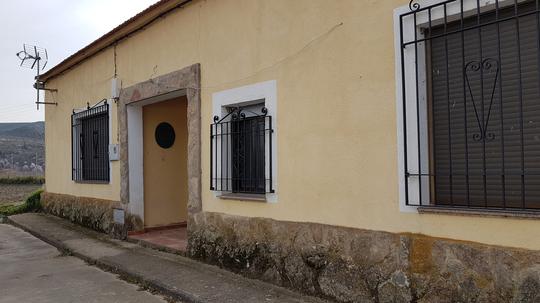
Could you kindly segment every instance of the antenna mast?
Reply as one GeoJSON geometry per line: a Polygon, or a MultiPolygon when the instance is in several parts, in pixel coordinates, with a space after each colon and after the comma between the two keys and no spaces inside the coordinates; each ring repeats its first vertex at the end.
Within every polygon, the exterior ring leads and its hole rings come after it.
{"type": "Polygon", "coordinates": [[[46,102],[40,101],[40,90],[55,92],[58,90],[45,88],[45,83],[39,80],[40,72],[47,66],[48,58],[47,49],[27,44],[23,44],[23,50],[17,53],[17,57],[21,60],[20,66],[25,67],[32,69],[36,68],[37,74],[35,78],[34,88],[36,89],[37,94],[36,103],[38,111],[40,104],[49,105],[57,105],[57,102],[46,102]]]}

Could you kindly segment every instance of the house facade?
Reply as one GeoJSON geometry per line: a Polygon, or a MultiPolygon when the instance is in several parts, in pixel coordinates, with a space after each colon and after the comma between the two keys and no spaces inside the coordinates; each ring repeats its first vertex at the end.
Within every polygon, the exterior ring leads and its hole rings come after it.
{"type": "Polygon", "coordinates": [[[46,107],[46,191],[42,197],[45,210],[99,230],[117,234],[182,223],[187,223],[190,256],[240,273],[325,298],[346,302],[531,302],[540,298],[540,238],[535,234],[540,225],[540,127],[539,114],[540,48],[537,1],[472,0],[296,1],[209,0],[161,0],[40,76],[49,91],[45,99],[59,105],[46,107]]]}

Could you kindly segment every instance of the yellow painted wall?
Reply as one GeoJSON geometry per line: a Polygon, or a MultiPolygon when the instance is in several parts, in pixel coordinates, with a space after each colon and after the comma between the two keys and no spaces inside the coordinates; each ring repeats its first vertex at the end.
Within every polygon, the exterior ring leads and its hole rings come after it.
{"type": "MultiPolygon", "coordinates": [[[[394,232],[410,232],[500,245],[540,249],[540,238],[536,236],[540,220],[491,218],[405,213],[399,211],[398,200],[397,142],[393,8],[409,4],[406,0],[200,0],[170,14],[118,44],[118,73],[125,87],[197,63],[202,63],[202,194],[204,210],[238,215],[327,224],[394,232]],[[278,100],[278,204],[218,200],[209,189],[209,126],[212,121],[212,93],[223,90],[268,80],[277,80],[278,100]]],[[[119,189],[114,177],[112,186],[79,186],[70,182],[64,162],[69,154],[67,139],[68,113],[73,104],[106,96],[107,85],[103,81],[112,76],[112,52],[108,50],[51,82],[50,86],[59,86],[58,100],[60,107],[47,107],[47,190],[117,198],[119,189]]],[[[116,176],[120,167],[114,166],[116,176]]]]}
{"type": "MultiPolygon", "coordinates": [[[[92,106],[99,101],[110,96],[110,80],[114,74],[114,67],[109,59],[114,55],[112,49],[108,49],[100,53],[88,64],[79,65],[72,69],[68,73],[61,75],[47,83],[47,87],[59,89],[57,93],[46,93],[46,100],[58,102],[57,106],[49,105],[45,106],[45,118],[46,124],[45,137],[46,169],[45,173],[46,181],[46,190],[51,192],[119,201],[120,197],[120,170],[119,161],[113,161],[111,169],[111,179],[109,184],[86,184],[76,183],[71,180],[72,167],[71,148],[71,115],[73,110],[85,108],[88,101],[92,106]]],[[[112,134],[111,139],[112,143],[118,143],[117,120],[116,122],[117,110],[116,104],[112,104],[110,114],[112,121],[112,134]]]]}
{"type": "Polygon", "coordinates": [[[144,221],[145,227],[163,226],[187,221],[187,207],[188,191],[187,186],[187,97],[182,97],[171,100],[149,105],[143,107],[143,147],[144,179],[144,221]],[[155,129],[162,122],[168,122],[175,130],[175,142],[170,148],[164,149],[157,144],[155,138],[155,129]]]}

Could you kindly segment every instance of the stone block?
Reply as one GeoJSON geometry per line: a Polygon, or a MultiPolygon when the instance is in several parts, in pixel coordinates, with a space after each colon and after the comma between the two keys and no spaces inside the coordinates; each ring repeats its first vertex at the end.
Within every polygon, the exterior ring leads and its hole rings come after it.
{"type": "Polygon", "coordinates": [[[190,216],[188,253],[194,258],[223,267],[252,278],[258,278],[308,294],[342,302],[540,302],[540,252],[443,239],[414,234],[397,234],[308,223],[285,222],[262,218],[249,218],[216,213],[202,212],[190,216]]]}

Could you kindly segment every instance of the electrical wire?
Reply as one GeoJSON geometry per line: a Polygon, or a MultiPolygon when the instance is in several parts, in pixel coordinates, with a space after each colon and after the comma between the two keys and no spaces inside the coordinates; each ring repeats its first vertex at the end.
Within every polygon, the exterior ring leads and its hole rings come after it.
{"type": "MultiPolygon", "coordinates": [[[[280,59],[275,62],[252,73],[243,77],[233,80],[202,87],[184,87],[186,88],[200,90],[221,87],[250,79],[260,74],[284,64],[289,61],[297,57],[318,43],[322,41],[338,28],[344,25],[344,22],[339,22],[321,34],[308,41],[305,45],[295,52],[280,59]]],[[[113,76],[96,82],[88,84],[78,89],[84,94],[89,93],[90,95],[91,88],[97,86],[114,78],[118,77],[117,62],[117,42],[113,48],[113,52],[114,72],[113,76]]],[[[155,65],[149,80],[160,87],[160,83],[154,82],[152,77],[156,75],[158,66],[155,65]]],[[[50,92],[50,96],[56,103],[55,93],[50,92]]],[[[135,82],[127,77],[123,78],[129,82],[135,82]]],[[[100,100],[95,106],[104,100],[100,100]]],[[[163,88],[168,89],[168,87],[161,87],[163,88]]],[[[122,90],[123,86],[119,89],[122,90]]]]}
{"type": "Polygon", "coordinates": [[[22,112],[33,110],[34,110],[35,107],[33,106],[29,107],[26,108],[24,107],[19,108],[15,108],[7,110],[0,109],[0,114],[10,114],[22,112]]]}
{"type": "Polygon", "coordinates": [[[21,108],[19,107],[32,106],[33,108],[34,104],[24,103],[16,103],[14,104],[0,105],[0,110],[4,109],[21,108]]]}
{"type": "MultiPolygon", "coordinates": [[[[247,80],[267,71],[284,64],[289,61],[297,57],[318,43],[322,41],[338,28],[345,24],[341,22],[328,29],[328,30],[309,41],[301,48],[297,51],[283,58],[278,60],[270,65],[260,69],[246,76],[229,81],[202,87],[184,87],[186,88],[197,89],[195,90],[209,89],[221,87],[243,81],[247,80]]],[[[159,83],[154,81],[151,77],[156,73],[157,65],[153,67],[153,72],[150,77],[149,81],[151,81],[155,84],[159,86],[159,83]]],[[[130,82],[134,82],[133,79],[128,79],[130,82]]],[[[166,89],[170,87],[165,87],[161,87],[166,89]]]]}

